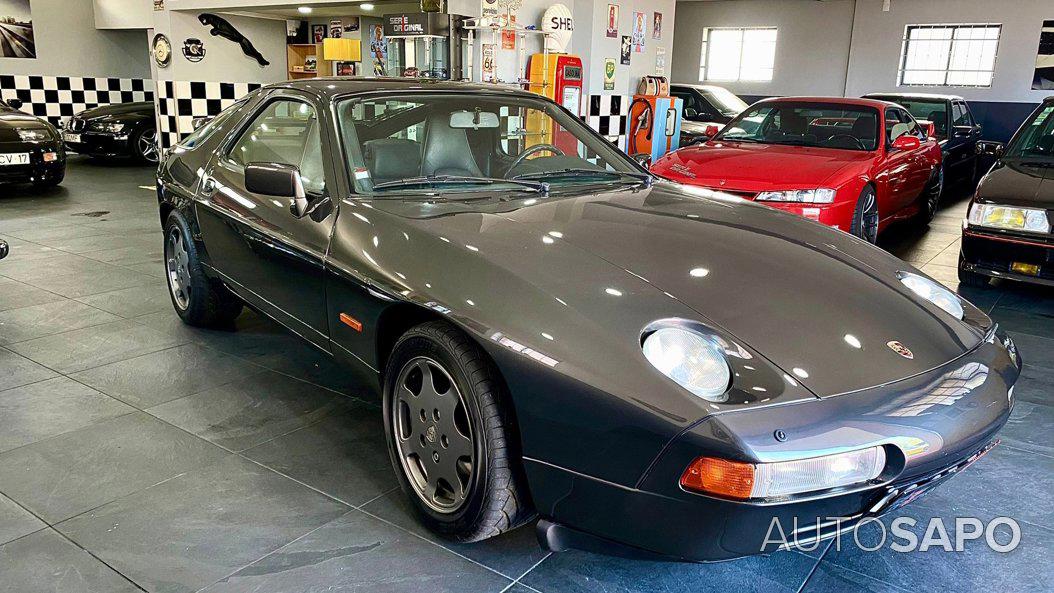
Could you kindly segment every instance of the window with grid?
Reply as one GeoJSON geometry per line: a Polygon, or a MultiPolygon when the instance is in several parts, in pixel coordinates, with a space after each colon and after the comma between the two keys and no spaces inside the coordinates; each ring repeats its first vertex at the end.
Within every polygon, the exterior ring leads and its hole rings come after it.
{"type": "Polygon", "coordinates": [[[777,27],[753,27],[751,28],[706,28],[703,33],[699,77],[699,81],[772,81],[773,74],[777,31],[777,27]]]}
{"type": "Polygon", "coordinates": [[[938,25],[910,25],[906,27],[898,76],[898,86],[936,86],[991,87],[1001,29],[1000,24],[942,24],[938,25]]]}

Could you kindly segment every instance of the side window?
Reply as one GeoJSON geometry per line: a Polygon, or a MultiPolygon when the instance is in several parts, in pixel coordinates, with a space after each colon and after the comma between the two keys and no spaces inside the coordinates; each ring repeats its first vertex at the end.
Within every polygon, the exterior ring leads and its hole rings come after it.
{"type": "Polygon", "coordinates": [[[683,100],[683,110],[686,114],[689,109],[694,111],[698,115],[703,114],[696,98],[693,93],[675,92],[671,94],[675,97],[683,100]]]}
{"type": "Polygon", "coordinates": [[[907,110],[899,110],[901,121],[909,125],[906,132],[917,137],[922,141],[926,141],[926,134],[918,124],[912,115],[907,110]]]}
{"type": "Polygon", "coordinates": [[[256,117],[231,149],[227,157],[235,163],[244,166],[250,163],[259,162],[279,163],[296,166],[300,169],[306,191],[310,193],[324,193],[325,183],[322,167],[320,129],[315,109],[307,103],[290,99],[279,99],[269,103],[256,117]]]}
{"type": "Polygon", "coordinates": [[[973,121],[969,111],[965,104],[961,102],[955,102],[953,105],[953,125],[958,126],[973,126],[973,121]]]}
{"type": "Polygon", "coordinates": [[[894,129],[898,124],[902,123],[900,113],[895,108],[888,108],[885,112],[885,130],[887,142],[891,142],[896,138],[893,134],[894,129]]]}

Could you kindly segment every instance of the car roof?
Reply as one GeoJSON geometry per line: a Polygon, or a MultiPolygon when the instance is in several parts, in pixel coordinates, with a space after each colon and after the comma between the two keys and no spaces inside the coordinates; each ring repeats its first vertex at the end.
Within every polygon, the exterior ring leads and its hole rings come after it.
{"type": "Polygon", "coordinates": [[[1043,102],[1046,103],[1050,102],[1054,102],[1054,94],[1043,99],[1043,102]]]}
{"type": "Polygon", "coordinates": [[[267,85],[263,89],[279,88],[296,89],[314,94],[323,98],[330,98],[346,94],[381,91],[411,92],[460,91],[487,93],[498,93],[536,98],[540,95],[519,89],[499,85],[404,77],[320,77],[308,79],[288,81],[267,85]]]}
{"type": "Polygon", "coordinates": [[[691,83],[671,83],[671,87],[678,87],[696,89],[696,90],[711,91],[717,89],[723,90],[727,90],[726,88],[718,85],[690,84],[691,83]]]}
{"type": "Polygon", "coordinates": [[[851,98],[831,96],[793,96],[789,97],[777,97],[762,100],[755,104],[764,103],[815,103],[834,104],[858,106],[872,107],[880,110],[888,106],[889,102],[875,99],[859,98],[851,98]]]}
{"type": "Polygon", "coordinates": [[[961,96],[946,94],[916,93],[903,93],[892,92],[888,93],[869,93],[863,96],[866,98],[885,97],[894,97],[904,99],[919,99],[942,100],[956,100],[961,101],[965,100],[961,96]]]}

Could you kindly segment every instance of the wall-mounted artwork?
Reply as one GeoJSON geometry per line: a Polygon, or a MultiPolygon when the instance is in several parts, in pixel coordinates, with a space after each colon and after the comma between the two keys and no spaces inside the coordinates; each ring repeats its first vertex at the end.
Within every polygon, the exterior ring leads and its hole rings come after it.
{"type": "Polygon", "coordinates": [[[615,86],[616,64],[614,58],[606,58],[605,62],[603,88],[608,91],[614,90],[615,86]]]}
{"type": "Polygon", "coordinates": [[[621,64],[626,65],[631,65],[632,45],[631,37],[625,35],[621,37],[621,64]]]}
{"type": "Polygon", "coordinates": [[[36,53],[30,5],[29,0],[0,0],[0,57],[21,58],[36,58],[36,53]]]}
{"type": "Polygon", "coordinates": [[[383,25],[370,25],[370,54],[373,59],[374,76],[384,76],[386,72],[387,62],[387,45],[384,36],[383,25]]]}
{"type": "Polygon", "coordinates": [[[657,46],[655,50],[655,74],[658,76],[666,76],[666,48],[663,46],[657,46]]]}
{"type": "Polygon", "coordinates": [[[358,32],[360,29],[360,20],[358,16],[354,16],[343,19],[343,29],[344,33],[349,33],[358,32]]]}
{"type": "Polygon", "coordinates": [[[618,38],[618,33],[619,9],[619,5],[615,4],[608,4],[608,17],[606,35],[609,38],[618,38]]]}
{"type": "Polygon", "coordinates": [[[641,12],[633,12],[633,26],[631,35],[633,48],[634,52],[639,53],[643,52],[645,36],[645,18],[646,20],[645,13],[641,12]]]}
{"type": "Polygon", "coordinates": [[[656,40],[660,40],[662,37],[662,21],[663,15],[659,12],[653,12],[652,39],[656,40]]]}
{"type": "Polygon", "coordinates": [[[1031,89],[1038,90],[1054,90],[1054,20],[1045,20],[1042,27],[1037,55],[1035,73],[1031,89]]]}
{"type": "Polygon", "coordinates": [[[326,25],[312,25],[312,42],[317,44],[318,43],[322,43],[327,36],[327,30],[326,25]]]}
{"type": "Polygon", "coordinates": [[[211,27],[210,34],[214,36],[222,37],[239,44],[242,50],[245,55],[254,59],[262,66],[267,66],[271,63],[266,60],[262,54],[254,47],[250,40],[245,37],[228,21],[223,18],[211,13],[202,13],[198,15],[198,19],[203,25],[211,27]]]}
{"type": "Polygon", "coordinates": [[[336,19],[330,21],[329,30],[329,38],[342,38],[343,34],[343,25],[342,20],[336,19]]]}

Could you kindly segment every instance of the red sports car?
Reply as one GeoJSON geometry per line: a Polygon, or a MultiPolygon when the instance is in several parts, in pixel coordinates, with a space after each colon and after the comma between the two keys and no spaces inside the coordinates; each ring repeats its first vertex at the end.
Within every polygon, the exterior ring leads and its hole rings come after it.
{"type": "Polygon", "coordinates": [[[928,221],[935,212],[943,185],[940,147],[934,139],[928,137],[908,112],[896,104],[877,100],[840,98],[791,97],[759,101],[734,119],[709,141],[673,152],[653,163],[652,172],[674,181],[712,189],[750,199],[830,225],[874,243],[880,230],[894,220],[912,218],[928,221]]]}

